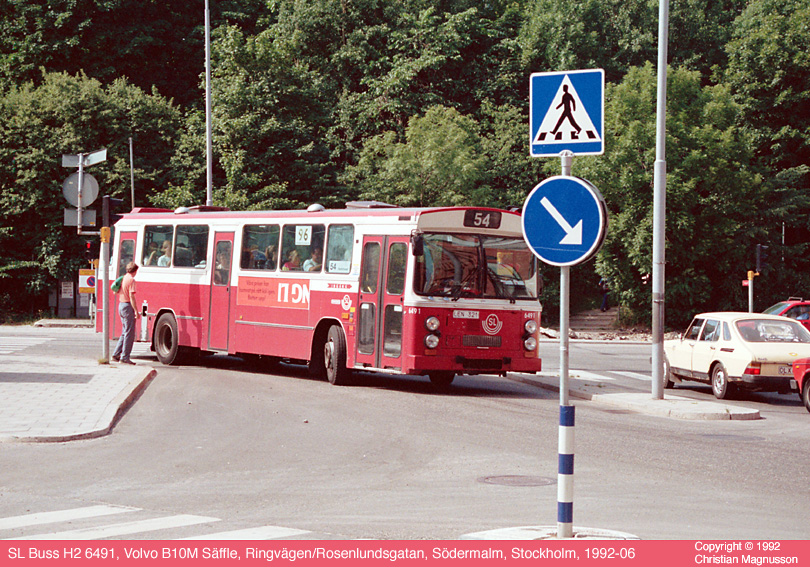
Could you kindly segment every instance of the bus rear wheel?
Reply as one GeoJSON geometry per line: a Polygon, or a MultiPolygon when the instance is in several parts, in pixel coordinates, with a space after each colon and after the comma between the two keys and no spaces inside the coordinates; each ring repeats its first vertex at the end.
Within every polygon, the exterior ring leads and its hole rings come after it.
{"type": "Polygon", "coordinates": [[[347,357],[346,352],[346,341],[341,328],[337,325],[334,325],[329,328],[327,338],[324,344],[324,362],[326,378],[332,385],[345,385],[349,383],[351,375],[350,371],[346,366],[347,357]]]}
{"type": "Polygon", "coordinates": [[[181,348],[179,345],[177,323],[174,317],[171,313],[164,313],[158,320],[154,332],[154,348],[158,359],[162,364],[169,365],[176,365],[180,363],[181,355],[181,348]]]}

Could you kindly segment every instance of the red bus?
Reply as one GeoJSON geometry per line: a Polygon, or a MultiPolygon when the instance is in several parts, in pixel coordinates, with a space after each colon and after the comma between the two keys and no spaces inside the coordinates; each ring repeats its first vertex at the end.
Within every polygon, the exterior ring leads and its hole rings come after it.
{"type": "MultiPolygon", "coordinates": [[[[244,357],[307,362],[313,374],[321,375],[334,384],[349,383],[353,369],[427,376],[437,385],[448,386],[457,374],[505,374],[510,371],[535,373],[541,370],[537,337],[541,314],[537,262],[523,240],[519,213],[487,208],[398,208],[374,202],[355,202],[340,210],[327,210],[318,204],[299,211],[234,212],[210,207],[181,208],[175,211],[139,208],[128,213],[116,224],[109,279],[122,275],[129,261],[139,264],[137,300],[143,316],[137,321],[136,340],[148,341],[162,364],[178,364],[199,353],[226,353],[244,357]]],[[[105,313],[117,314],[115,294],[110,294],[109,310],[99,307],[97,329],[105,313]]],[[[112,338],[121,333],[118,316],[109,318],[112,338]]]]}

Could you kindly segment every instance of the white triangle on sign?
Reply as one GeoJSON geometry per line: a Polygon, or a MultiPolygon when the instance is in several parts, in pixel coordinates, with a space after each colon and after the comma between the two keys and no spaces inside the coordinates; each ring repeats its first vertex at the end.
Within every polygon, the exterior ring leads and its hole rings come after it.
{"type": "Polygon", "coordinates": [[[581,100],[570,80],[568,75],[565,75],[537,132],[532,143],[537,144],[564,144],[574,142],[600,142],[601,138],[581,100]]]}

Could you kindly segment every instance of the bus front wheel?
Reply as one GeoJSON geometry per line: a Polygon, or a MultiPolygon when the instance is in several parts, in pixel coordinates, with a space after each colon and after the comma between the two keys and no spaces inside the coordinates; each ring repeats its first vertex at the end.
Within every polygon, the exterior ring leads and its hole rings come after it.
{"type": "Polygon", "coordinates": [[[445,389],[449,387],[454,380],[455,376],[455,373],[451,371],[437,371],[431,372],[428,375],[431,382],[435,387],[441,389],[445,389]]]}
{"type": "Polygon", "coordinates": [[[158,319],[154,333],[154,342],[155,352],[159,361],[163,364],[168,365],[180,364],[180,348],[178,338],[177,322],[171,313],[165,313],[158,319]]]}
{"type": "Polygon", "coordinates": [[[346,366],[347,357],[346,352],[346,341],[341,328],[336,325],[332,325],[329,329],[327,338],[324,344],[324,362],[326,377],[329,382],[334,385],[345,385],[349,383],[350,375],[350,371],[346,366]]]}

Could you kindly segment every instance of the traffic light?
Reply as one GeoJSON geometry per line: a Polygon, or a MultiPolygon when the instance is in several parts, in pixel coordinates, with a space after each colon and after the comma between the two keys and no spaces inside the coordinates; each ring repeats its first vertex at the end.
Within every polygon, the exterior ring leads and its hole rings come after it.
{"type": "Polygon", "coordinates": [[[99,258],[100,242],[95,240],[85,240],[85,259],[91,262],[99,258]]]}
{"type": "Polygon", "coordinates": [[[768,261],[767,263],[768,253],[768,246],[760,244],[757,244],[756,249],[756,272],[761,272],[768,267],[768,261]]]}
{"type": "Polygon", "coordinates": [[[109,227],[115,224],[122,216],[113,212],[116,208],[122,205],[124,201],[123,199],[115,198],[105,195],[102,199],[102,227],[109,227]]]}

